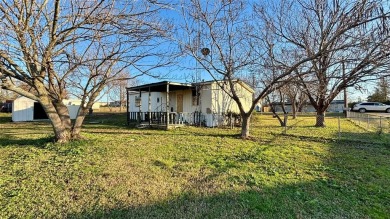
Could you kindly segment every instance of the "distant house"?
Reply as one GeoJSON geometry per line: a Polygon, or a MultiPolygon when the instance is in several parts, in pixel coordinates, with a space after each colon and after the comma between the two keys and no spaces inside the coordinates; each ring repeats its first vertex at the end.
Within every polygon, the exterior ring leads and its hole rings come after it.
{"type": "MultiPolygon", "coordinates": [[[[327,112],[343,112],[344,106],[344,100],[333,100],[329,106],[327,110],[327,112]]],[[[316,112],[316,109],[309,103],[308,103],[304,105],[302,109],[302,112],[316,112]]],[[[274,105],[276,112],[283,112],[282,108],[281,103],[274,103],[274,105]]],[[[285,103],[284,105],[286,112],[292,113],[292,108],[291,103],[285,103]]]]}
{"type": "Polygon", "coordinates": [[[0,103],[0,112],[2,112],[11,113],[12,111],[12,104],[13,100],[7,100],[3,103],[0,103]]]}
{"type": "Polygon", "coordinates": [[[329,106],[327,111],[330,112],[343,112],[344,108],[344,100],[333,100],[329,106]]]}
{"type": "MultiPolygon", "coordinates": [[[[79,99],[66,99],[62,101],[64,102],[63,103],[68,106],[72,106],[70,105],[76,106],[80,106],[81,104],[81,100],[79,99]]],[[[96,102],[92,105],[92,109],[94,110],[99,109],[102,105],[102,103],[100,102],[96,102]]]]}
{"type": "MultiPolygon", "coordinates": [[[[189,84],[165,81],[161,82],[127,88],[127,104],[128,122],[133,121],[143,122],[150,125],[155,124],[165,125],[169,129],[169,125],[184,124],[200,124],[208,127],[224,125],[228,116],[235,114],[239,114],[239,110],[237,105],[233,99],[226,92],[222,90],[221,86],[229,86],[223,81],[211,81],[189,84]]],[[[249,110],[252,103],[252,96],[255,91],[245,83],[237,80],[234,85],[245,110],[249,110]]]]}

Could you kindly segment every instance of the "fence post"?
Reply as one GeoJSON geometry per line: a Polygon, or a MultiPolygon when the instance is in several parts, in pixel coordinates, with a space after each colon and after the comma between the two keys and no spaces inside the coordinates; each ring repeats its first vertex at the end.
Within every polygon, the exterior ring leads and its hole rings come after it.
{"type": "Polygon", "coordinates": [[[367,129],[369,129],[369,115],[367,115],[367,129]]]}
{"type": "Polygon", "coordinates": [[[230,129],[233,129],[233,120],[232,113],[230,113],[230,129]]]}
{"type": "Polygon", "coordinates": [[[359,121],[358,124],[360,127],[361,123],[360,125],[361,120],[361,116],[362,115],[358,114],[359,119],[357,120],[359,121]]]}
{"type": "Polygon", "coordinates": [[[341,128],[340,121],[340,117],[338,117],[338,139],[342,138],[341,137],[341,128]]]}

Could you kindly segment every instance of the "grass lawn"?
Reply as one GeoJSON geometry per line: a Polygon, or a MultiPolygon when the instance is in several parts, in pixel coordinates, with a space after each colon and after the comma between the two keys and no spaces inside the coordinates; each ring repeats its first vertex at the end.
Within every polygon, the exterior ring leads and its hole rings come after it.
{"type": "Polygon", "coordinates": [[[43,122],[35,123],[10,123],[10,114],[0,114],[0,218],[390,218],[390,134],[369,133],[346,120],[342,120],[343,135],[338,139],[336,118],[327,118],[327,128],[314,128],[314,117],[300,117],[289,122],[294,125],[284,136],[277,120],[267,115],[257,115],[253,118],[252,139],[244,141],[238,138],[239,129],[202,128],[186,127],[169,131],[137,129],[125,126],[126,117],[123,113],[90,116],[87,120],[84,129],[84,134],[89,140],[60,145],[49,142],[52,136],[50,124],[43,122]]]}

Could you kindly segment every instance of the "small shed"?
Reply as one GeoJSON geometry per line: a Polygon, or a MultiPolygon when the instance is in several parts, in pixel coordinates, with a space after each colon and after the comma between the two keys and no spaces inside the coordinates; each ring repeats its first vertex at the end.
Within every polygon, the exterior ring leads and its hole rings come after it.
{"type": "Polygon", "coordinates": [[[46,119],[48,118],[41,104],[29,98],[25,97],[19,97],[13,101],[12,112],[12,121],[16,122],[25,121],[31,121],[35,120],[46,119]]]}
{"type": "MultiPolygon", "coordinates": [[[[47,115],[42,106],[39,102],[36,101],[26,97],[19,97],[13,101],[12,108],[12,121],[15,122],[31,121],[38,120],[48,119],[47,115]]],[[[69,111],[69,115],[71,119],[75,119],[77,115],[79,109],[79,105],[67,105],[69,111]]]]}

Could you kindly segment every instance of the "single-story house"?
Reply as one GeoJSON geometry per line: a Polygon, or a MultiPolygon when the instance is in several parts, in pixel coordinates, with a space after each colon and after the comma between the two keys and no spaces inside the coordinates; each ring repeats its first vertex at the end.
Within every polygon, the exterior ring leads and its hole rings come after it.
{"type": "MultiPolygon", "coordinates": [[[[38,102],[29,98],[25,97],[22,96],[14,100],[12,104],[12,121],[14,122],[31,121],[37,120],[48,119],[48,118],[41,104],[38,102]]],[[[72,103],[67,100],[63,100],[64,104],[68,106],[67,107],[69,111],[69,115],[71,119],[75,119],[77,115],[80,105],[72,104],[68,103],[72,103]]]]}
{"type": "MultiPolygon", "coordinates": [[[[333,100],[329,106],[327,110],[327,112],[343,112],[344,106],[344,100],[333,100]]],[[[316,112],[316,109],[309,103],[305,103],[302,109],[302,112],[316,112]]],[[[285,110],[290,113],[292,112],[292,104],[288,102],[284,104],[285,110]]],[[[281,105],[281,103],[276,103],[274,104],[276,112],[283,112],[281,105]]],[[[269,112],[269,109],[268,110],[269,112]]]]}
{"type": "MultiPolygon", "coordinates": [[[[63,103],[68,106],[72,105],[77,106],[81,105],[81,100],[79,99],[66,99],[62,101],[64,102],[63,103]]],[[[95,110],[100,109],[101,105],[102,107],[102,102],[96,102],[92,105],[92,109],[95,110]]]]}
{"type": "Polygon", "coordinates": [[[3,103],[0,103],[0,112],[2,112],[11,113],[12,111],[12,104],[13,100],[7,100],[3,103]]]}
{"type": "MultiPolygon", "coordinates": [[[[239,114],[238,104],[220,87],[226,88],[228,86],[226,81],[209,81],[189,84],[165,81],[127,88],[127,115],[128,122],[135,121],[140,123],[144,122],[148,125],[156,124],[160,124],[167,128],[171,125],[182,124],[191,124],[201,125],[209,127],[218,126],[226,124],[227,118],[231,120],[233,115],[239,114]]],[[[238,80],[234,81],[236,90],[245,110],[249,110],[252,103],[252,98],[254,90],[244,82],[238,80]]]]}
{"type": "Polygon", "coordinates": [[[345,109],[344,104],[344,100],[333,100],[329,106],[327,111],[330,112],[343,112],[345,109]]]}

